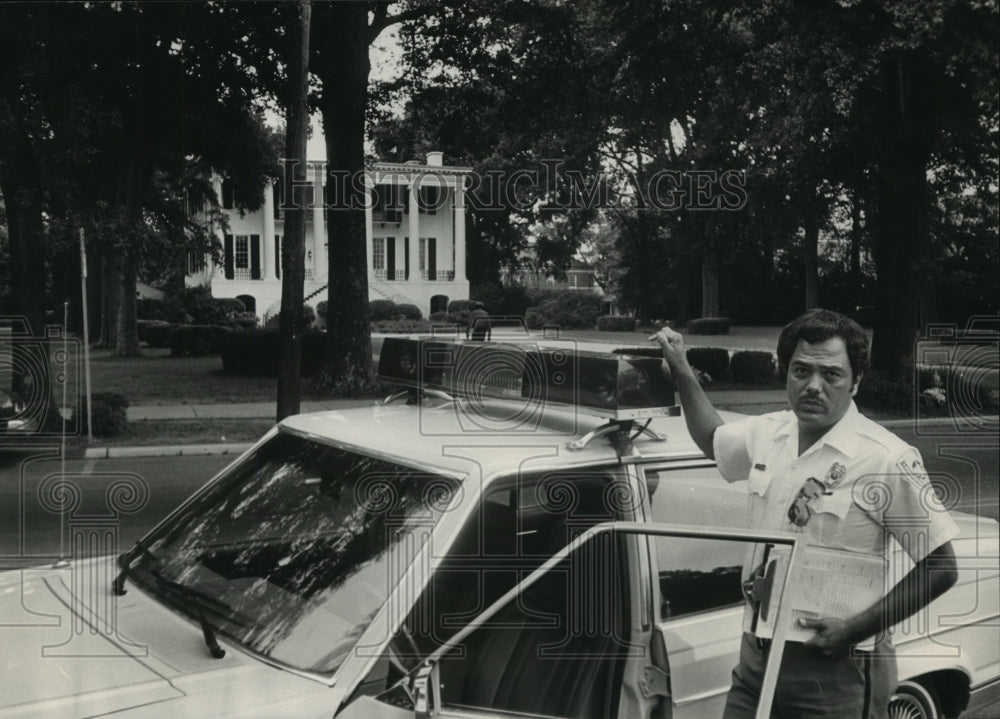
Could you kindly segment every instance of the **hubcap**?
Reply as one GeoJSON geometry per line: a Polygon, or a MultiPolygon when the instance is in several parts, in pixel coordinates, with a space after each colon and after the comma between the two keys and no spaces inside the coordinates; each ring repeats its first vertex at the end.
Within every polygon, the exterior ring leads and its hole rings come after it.
{"type": "Polygon", "coordinates": [[[889,719],[930,719],[929,716],[916,698],[903,694],[895,694],[890,700],[888,714],[889,719]]]}

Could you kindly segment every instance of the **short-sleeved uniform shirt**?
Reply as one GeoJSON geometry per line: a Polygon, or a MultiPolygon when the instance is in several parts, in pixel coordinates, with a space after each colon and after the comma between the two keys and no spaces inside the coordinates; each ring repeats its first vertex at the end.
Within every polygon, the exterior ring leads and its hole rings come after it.
{"type": "MultiPolygon", "coordinates": [[[[918,451],[881,426],[861,415],[852,401],[844,417],[800,457],[798,451],[798,419],[792,411],[770,413],[719,426],[714,435],[714,453],[721,475],[728,481],[748,480],[749,500],[749,526],[753,529],[804,533],[807,545],[854,551],[884,558],[894,538],[916,563],[958,534],[958,530],[930,483],[918,451]]],[[[743,569],[744,579],[763,561],[763,545],[756,545],[743,569]]],[[[752,613],[748,608],[744,618],[744,631],[751,631],[752,613]]]]}

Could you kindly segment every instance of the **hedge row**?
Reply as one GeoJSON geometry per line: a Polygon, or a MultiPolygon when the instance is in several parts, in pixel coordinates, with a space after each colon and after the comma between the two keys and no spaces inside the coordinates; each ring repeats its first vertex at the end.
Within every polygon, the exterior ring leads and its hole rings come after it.
{"type": "Polygon", "coordinates": [[[221,324],[228,321],[257,319],[255,315],[248,311],[240,300],[233,298],[216,298],[211,295],[211,290],[206,287],[191,287],[184,290],[180,295],[165,297],[161,299],[137,299],[137,319],[142,320],[154,320],[179,324],[185,323],[206,325],[211,324],[221,324]]]}
{"type": "Polygon", "coordinates": [[[728,334],[730,329],[730,322],[729,318],[721,317],[706,317],[688,321],[687,330],[688,334],[713,335],[724,334],[728,334]]]}
{"type": "Polygon", "coordinates": [[[377,322],[387,320],[421,320],[423,316],[421,311],[415,304],[401,303],[397,303],[391,300],[378,299],[369,301],[370,322],[377,322]]]}
{"type": "Polygon", "coordinates": [[[727,379],[739,383],[765,383],[773,380],[776,375],[776,363],[773,353],[764,351],[736,351],[730,359],[728,350],[717,348],[692,348],[687,351],[688,362],[694,368],[706,373],[714,380],[727,379]]]}
{"type": "MultiPolygon", "coordinates": [[[[278,330],[274,328],[230,332],[225,338],[219,349],[224,370],[228,372],[257,376],[277,376],[280,357],[283,351],[278,330]]],[[[321,365],[326,335],[320,332],[307,332],[302,335],[302,363],[301,372],[303,376],[315,376],[321,365]]]]}

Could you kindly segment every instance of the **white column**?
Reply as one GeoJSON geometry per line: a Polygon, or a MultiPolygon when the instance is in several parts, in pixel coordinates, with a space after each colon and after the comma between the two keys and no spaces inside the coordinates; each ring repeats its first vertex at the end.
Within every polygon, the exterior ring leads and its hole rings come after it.
{"type": "Polygon", "coordinates": [[[326,275],[327,264],[324,246],[326,239],[323,190],[323,169],[326,163],[313,163],[314,181],[314,199],[312,211],[313,221],[313,241],[312,245],[313,265],[313,279],[317,280],[326,275]]]}
{"type": "Polygon", "coordinates": [[[411,281],[415,281],[420,279],[419,260],[419,215],[418,194],[419,190],[415,178],[410,182],[409,205],[408,232],[409,238],[409,255],[410,277],[411,281]]]}
{"type": "Polygon", "coordinates": [[[366,245],[366,260],[367,274],[370,282],[374,279],[373,260],[373,192],[367,181],[365,184],[365,223],[366,245]]]}
{"type": "Polygon", "coordinates": [[[268,182],[264,189],[264,201],[262,210],[264,214],[263,223],[263,234],[261,251],[263,256],[263,280],[271,280],[276,278],[275,237],[274,198],[274,188],[272,183],[268,182]]]}
{"type": "Polygon", "coordinates": [[[454,276],[456,282],[466,282],[466,242],[464,180],[464,176],[458,176],[454,196],[454,234],[453,238],[454,246],[454,276]]]}

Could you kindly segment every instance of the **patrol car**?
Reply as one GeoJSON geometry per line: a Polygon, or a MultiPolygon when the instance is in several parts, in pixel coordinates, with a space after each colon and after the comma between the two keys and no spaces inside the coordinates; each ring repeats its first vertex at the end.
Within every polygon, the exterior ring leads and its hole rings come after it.
{"type": "MultiPolygon", "coordinates": [[[[0,575],[0,717],[158,719],[162,717],[312,718],[517,717],[700,719],[720,716],[737,656],[745,601],[740,568],[752,543],[769,544],[774,568],[750,598],[774,633],[758,716],[767,718],[805,551],[794,534],[754,532],[746,527],[745,486],[726,483],[689,439],[660,359],[631,353],[588,353],[556,340],[539,345],[388,338],[381,350],[379,373],[401,390],[372,407],[294,416],[282,422],[119,557],[76,558],[68,567],[21,570],[0,575]]],[[[954,513],[963,533],[954,542],[961,572],[957,586],[895,631],[901,681],[891,707],[895,718],[955,716],[996,685],[1000,662],[998,527],[993,520],[954,513]]],[[[907,562],[899,551],[887,576],[902,576],[907,562]]]]}

